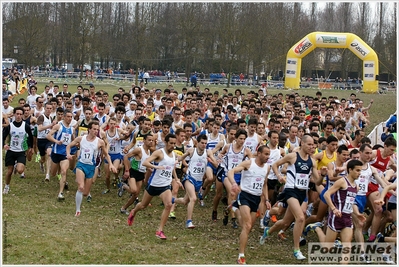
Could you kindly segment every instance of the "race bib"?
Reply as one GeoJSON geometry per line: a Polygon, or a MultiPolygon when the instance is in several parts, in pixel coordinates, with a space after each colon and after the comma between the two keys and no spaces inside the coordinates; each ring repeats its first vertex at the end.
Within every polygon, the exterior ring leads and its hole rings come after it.
{"type": "Polygon", "coordinates": [[[261,192],[263,188],[264,178],[260,177],[254,177],[250,180],[252,180],[252,187],[251,189],[255,191],[259,191],[261,192]]]}
{"type": "Polygon", "coordinates": [[[169,179],[172,177],[172,173],[173,169],[171,166],[165,166],[165,170],[160,170],[160,177],[164,178],[169,179]]]}
{"type": "Polygon", "coordinates": [[[295,184],[297,188],[302,189],[307,189],[308,187],[309,180],[309,176],[306,174],[299,174],[296,178],[296,184],[295,184]]]}
{"type": "Polygon", "coordinates": [[[355,200],[355,197],[349,196],[347,196],[345,200],[345,204],[342,210],[342,214],[343,213],[351,214],[353,211],[353,204],[355,200]]]}
{"type": "Polygon", "coordinates": [[[88,133],[88,128],[86,127],[79,127],[78,130],[78,136],[82,136],[88,133]]]}
{"type": "Polygon", "coordinates": [[[68,145],[71,141],[72,135],[68,133],[62,133],[61,138],[62,144],[64,145],[68,145]]]}
{"type": "MultiPolygon", "coordinates": [[[[175,155],[176,153],[176,157],[178,156],[182,156],[183,154],[183,152],[179,150],[174,150],[175,155]]],[[[177,169],[181,169],[182,165],[182,161],[180,161],[176,163],[176,167],[177,169]]]]}

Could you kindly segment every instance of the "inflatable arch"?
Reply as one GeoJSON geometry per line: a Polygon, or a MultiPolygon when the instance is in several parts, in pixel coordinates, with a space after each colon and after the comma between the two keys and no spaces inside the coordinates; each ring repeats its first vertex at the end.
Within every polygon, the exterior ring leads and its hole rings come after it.
{"type": "Polygon", "coordinates": [[[378,90],[378,83],[377,76],[379,72],[378,59],[376,52],[360,38],[356,35],[351,33],[325,32],[312,32],[306,36],[292,47],[287,53],[285,77],[285,88],[299,89],[301,76],[301,63],[302,59],[317,47],[324,48],[347,48],[363,61],[363,91],[366,93],[376,93],[378,90]]]}

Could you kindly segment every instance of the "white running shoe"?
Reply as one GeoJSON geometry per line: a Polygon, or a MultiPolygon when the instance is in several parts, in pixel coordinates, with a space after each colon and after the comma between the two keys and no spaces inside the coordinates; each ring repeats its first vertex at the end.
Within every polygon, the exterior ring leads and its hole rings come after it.
{"type": "Polygon", "coordinates": [[[387,264],[395,264],[395,263],[392,258],[390,254],[386,254],[384,253],[382,254],[384,262],[387,264]]]}
{"type": "Polygon", "coordinates": [[[260,219],[260,229],[264,229],[265,227],[264,222],[263,224],[263,219],[264,218],[260,219]]]}
{"type": "Polygon", "coordinates": [[[60,201],[65,199],[63,192],[61,192],[60,194],[59,192],[58,199],[59,201],[60,199],[60,201]]]}
{"type": "Polygon", "coordinates": [[[191,222],[186,223],[186,227],[190,229],[191,229],[195,228],[194,224],[190,221],[191,222]]]}
{"type": "Polygon", "coordinates": [[[9,186],[5,186],[4,191],[3,189],[3,194],[8,194],[10,190],[9,186]]]}
{"type": "Polygon", "coordinates": [[[297,251],[293,253],[294,257],[298,260],[303,260],[307,258],[304,256],[303,255],[301,252],[302,251],[297,251]]]}

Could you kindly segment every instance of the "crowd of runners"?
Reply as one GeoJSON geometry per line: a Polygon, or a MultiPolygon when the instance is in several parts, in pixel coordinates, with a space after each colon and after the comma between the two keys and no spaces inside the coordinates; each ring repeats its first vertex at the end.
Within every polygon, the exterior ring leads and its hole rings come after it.
{"type": "MultiPolygon", "coordinates": [[[[110,95],[91,84],[88,89],[78,84],[76,93],[70,93],[68,84],[63,84],[61,89],[52,82],[43,89],[31,84],[27,99],[15,97],[11,104],[4,93],[7,85],[3,82],[3,145],[6,170],[3,194],[11,192],[11,176],[17,173],[24,179],[26,161],[36,160],[45,181],[59,178],[59,190],[53,192],[60,202],[65,199],[64,190],[68,190],[67,171],[75,172],[77,185],[75,216],[80,216],[82,200],[91,201],[90,187],[98,177],[106,177],[102,194],[114,193],[120,197],[127,192],[131,196],[120,209],[120,213],[128,215],[127,224],[132,225],[139,212],[147,207],[154,196],[159,196],[164,206],[156,236],[165,240],[164,227],[168,219],[176,219],[175,209],[186,209],[186,228],[195,228],[194,207],[202,206],[211,189],[215,190],[214,199],[205,204],[212,206],[211,220],[216,221],[221,218],[224,225],[240,228],[238,264],[246,264],[245,251],[251,229],[256,225],[264,230],[259,242],[263,244],[275,235],[282,240],[287,240],[286,233],[291,227],[293,238],[293,256],[300,261],[306,259],[299,248],[306,243],[306,237],[312,232],[327,246],[350,246],[351,240],[362,243],[396,241],[396,140],[389,136],[382,145],[372,146],[364,131],[368,124],[373,101],[366,106],[353,92],[341,99],[331,95],[326,97],[319,91],[313,96],[305,96],[293,91],[271,95],[263,85],[255,91],[235,89],[234,94],[225,89],[220,92],[198,87],[183,88],[180,94],[170,86],[165,89],[147,89],[143,83],[128,90],[119,87],[118,93],[110,95]],[[218,213],[220,201],[224,205],[222,216],[218,213]]],[[[363,261],[367,262],[367,255],[362,253],[363,261]]]]}

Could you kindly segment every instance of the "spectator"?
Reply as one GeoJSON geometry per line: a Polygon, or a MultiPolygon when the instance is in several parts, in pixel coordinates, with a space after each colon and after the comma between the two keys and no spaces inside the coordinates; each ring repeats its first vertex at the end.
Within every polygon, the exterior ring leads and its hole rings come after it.
{"type": "Polygon", "coordinates": [[[197,78],[196,73],[193,73],[191,77],[190,78],[191,85],[189,86],[196,87],[197,87],[197,78]]]}

